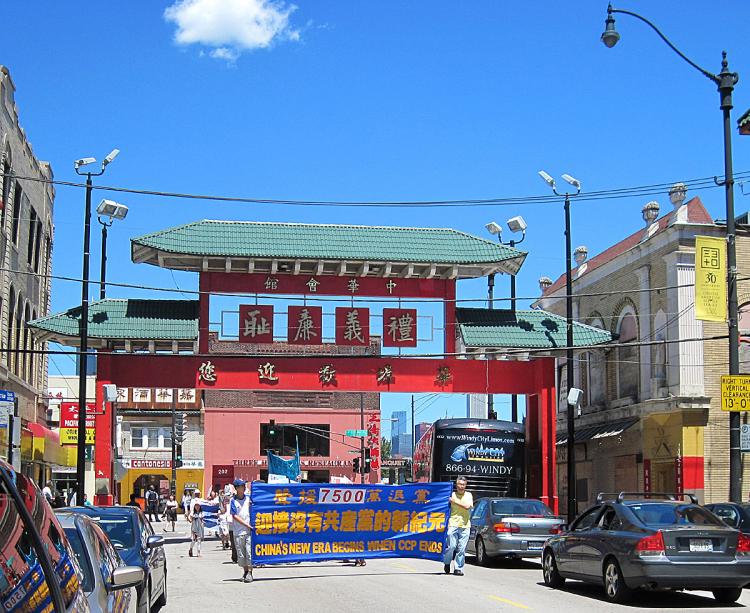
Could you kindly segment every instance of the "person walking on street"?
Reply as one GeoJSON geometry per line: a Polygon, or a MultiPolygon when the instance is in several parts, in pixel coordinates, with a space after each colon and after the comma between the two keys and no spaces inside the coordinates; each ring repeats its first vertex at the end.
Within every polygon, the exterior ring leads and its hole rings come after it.
{"type": "Polygon", "coordinates": [[[196,503],[193,507],[190,517],[188,518],[191,524],[191,542],[189,550],[189,557],[193,557],[193,549],[194,545],[197,545],[197,557],[201,557],[201,552],[202,542],[204,538],[204,514],[199,503],[196,503]]]}
{"type": "Polygon", "coordinates": [[[188,518],[191,500],[192,497],[189,490],[185,489],[181,501],[182,506],[184,515],[186,519],[188,518]]]}
{"type": "Polygon", "coordinates": [[[140,504],[136,501],[137,496],[134,492],[130,494],[130,498],[129,502],[124,506],[129,506],[133,507],[140,508],[140,504]]]}
{"type": "MultiPolygon", "coordinates": [[[[165,510],[165,518],[168,524],[171,522],[172,532],[175,532],[175,526],[177,519],[177,512],[178,504],[176,500],[174,495],[170,495],[166,503],[165,510]]],[[[166,532],[168,526],[165,526],[163,530],[166,532]]]]}
{"type": "Polygon", "coordinates": [[[450,514],[446,538],[446,547],[444,557],[444,574],[450,574],[452,561],[455,554],[455,565],[454,576],[464,576],[463,570],[465,559],[465,552],[470,532],[470,513],[473,507],[473,498],[471,493],[466,490],[467,481],[465,476],[459,476],[456,480],[455,489],[450,498],[450,514]]]}
{"type": "Polygon", "coordinates": [[[233,484],[236,490],[236,495],[231,499],[230,506],[230,513],[232,518],[235,546],[237,554],[237,562],[243,569],[243,581],[246,583],[252,582],[253,578],[252,572],[251,549],[251,534],[252,527],[250,523],[250,497],[245,494],[246,484],[242,479],[236,479],[233,484]]]}
{"type": "Polygon", "coordinates": [[[153,485],[150,485],[145,497],[146,498],[147,514],[150,521],[154,522],[160,522],[158,511],[158,505],[159,497],[153,485]]]}
{"type": "Polygon", "coordinates": [[[41,490],[44,497],[50,505],[55,506],[53,505],[54,499],[54,486],[52,481],[47,481],[45,487],[41,490]]]}

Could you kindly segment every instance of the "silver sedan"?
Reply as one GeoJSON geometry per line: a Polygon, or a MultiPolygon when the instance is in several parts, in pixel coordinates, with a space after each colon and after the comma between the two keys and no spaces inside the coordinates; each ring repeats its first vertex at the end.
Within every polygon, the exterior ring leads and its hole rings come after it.
{"type": "Polygon", "coordinates": [[[81,585],[86,595],[91,613],[135,613],[137,604],[137,595],[135,587],[143,581],[144,571],[139,567],[125,565],[103,530],[87,516],[78,513],[59,511],[56,515],[75,553],[82,571],[81,585]]]}

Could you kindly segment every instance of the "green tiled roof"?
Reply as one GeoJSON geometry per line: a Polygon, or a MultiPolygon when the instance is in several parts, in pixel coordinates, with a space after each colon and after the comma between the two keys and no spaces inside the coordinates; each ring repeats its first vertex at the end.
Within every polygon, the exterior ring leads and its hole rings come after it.
{"type": "Polygon", "coordinates": [[[526,253],[501,244],[448,228],[423,228],[282,223],[204,220],[131,239],[134,246],[139,245],[170,253],[203,256],[305,259],[322,260],[379,261],[449,264],[473,264],[494,263],[517,258],[523,259],[526,253]]]}
{"type": "Polygon", "coordinates": [[[740,133],[745,135],[750,134],[750,108],[738,119],[738,126],[740,133]]]}
{"type": "MultiPolygon", "coordinates": [[[[542,310],[518,310],[514,313],[510,310],[494,310],[474,308],[458,308],[456,312],[459,328],[466,347],[499,347],[533,349],[540,348],[552,349],[566,346],[567,331],[565,318],[542,310]]],[[[602,344],[612,341],[612,337],[609,332],[586,325],[574,321],[574,346],[582,346],[602,344]]]]}
{"type": "MultiPolygon", "coordinates": [[[[186,300],[107,299],[90,303],[88,335],[93,339],[160,340],[193,340],[198,338],[198,301],[186,300]]],[[[81,306],[28,323],[30,327],[55,335],[73,337],[78,336],[81,317],[81,306]]]]}

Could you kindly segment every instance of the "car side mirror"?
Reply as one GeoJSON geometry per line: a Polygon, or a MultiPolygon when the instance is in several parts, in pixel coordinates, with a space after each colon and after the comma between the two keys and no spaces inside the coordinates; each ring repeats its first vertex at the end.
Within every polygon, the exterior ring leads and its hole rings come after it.
{"type": "Polygon", "coordinates": [[[120,566],[114,570],[111,577],[110,588],[113,590],[120,590],[140,585],[143,581],[145,576],[143,568],[135,566],[120,566]]]}
{"type": "Polygon", "coordinates": [[[151,549],[165,545],[165,538],[161,535],[152,535],[147,538],[146,545],[147,549],[151,549]]]}

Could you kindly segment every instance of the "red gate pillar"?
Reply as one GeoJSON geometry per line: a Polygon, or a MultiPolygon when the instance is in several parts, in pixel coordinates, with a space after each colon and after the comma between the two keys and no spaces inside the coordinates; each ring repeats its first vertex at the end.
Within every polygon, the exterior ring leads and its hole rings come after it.
{"type": "Polygon", "coordinates": [[[527,396],[527,440],[530,451],[537,457],[531,457],[529,474],[530,480],[533,474],[535,482],[529,484],[530,494],[538,497],[556,513],[558,512],[558,502],[556,472],[556,409],[555,362],[553,358],[541,358],[533,361],[537,393],[527,396]]]}
{"type": "Polygon", "coordinates": [[[114,504],[115,487],[113,469],[114,447],[114,409],[115,403],[104,403],[103,385],[111,383],[110,362],[109,355],[105,353],[99,353],[97,361],[97,375],[95,389],[95,398],[96,406],[94,459],[95,481],[99,492],[99,484],[106,480],[108,484],[108,494],[96,494],[94,504],[101,506],[110,506],[114,504]]]}

